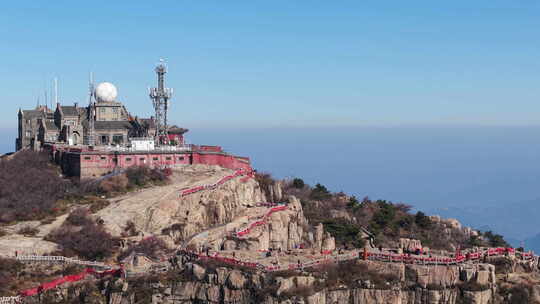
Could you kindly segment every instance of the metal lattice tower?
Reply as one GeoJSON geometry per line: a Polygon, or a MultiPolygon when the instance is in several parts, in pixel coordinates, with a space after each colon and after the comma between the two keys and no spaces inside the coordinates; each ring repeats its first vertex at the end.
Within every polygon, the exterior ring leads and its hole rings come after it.
{"type": "Polygon", "coordinates": [[[167,116],[169,99],[172,97],[173,89],[164,87],[165,73],[167,72],[167,68],[163,59],[160,59],[160,63],[156,66],[155,71],[157,75],[158,83],[157,88],[149,88],[149,95],[152,100],[153,106],[155,110],[155,114],[156,130],[155,138],[157,145],[168,141],[168,133],[167,116]]]}
{"type": "Polygon", "coordinates": [[[94,74],[90,73],[89,80],[89,90],[88,113],[88,127],[87,142],[86,144],[90,146],[94,146],[95,144],[95,107],[93,102],[94,92],[94,88],[93,75],[94,74]]]}

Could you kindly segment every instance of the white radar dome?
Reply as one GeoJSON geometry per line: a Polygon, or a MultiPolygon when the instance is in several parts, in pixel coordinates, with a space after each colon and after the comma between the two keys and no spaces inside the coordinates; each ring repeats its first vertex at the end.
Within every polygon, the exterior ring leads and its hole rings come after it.
{"type": "Polygon", "coordinates": [[[96,100],[99,102],[112,102],[116,100],[117,94],[117,90],[115,86],[111,83],[107,82],[102,82],[97,85],[94,92],[96,100]]]}

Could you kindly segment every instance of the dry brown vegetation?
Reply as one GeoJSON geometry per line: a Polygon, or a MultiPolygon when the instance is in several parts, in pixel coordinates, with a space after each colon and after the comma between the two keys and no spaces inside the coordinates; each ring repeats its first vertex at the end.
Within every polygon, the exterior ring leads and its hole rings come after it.
{"type": "Polygon", "coordinates": [[[149,186],[162,185],[169,181],[169,177],[173,172],[167,168],[163,169],[155,168],[150,168],[146,166],[134,166],[129,168],[122,174],[111,177],[100,182],[97,187],[97,192],[101,194],[105,194],[110,196],[119,193],[124,193],[132,190],[149,186]]]}
{"type": "Polygon", "coordinates": [[[261,189],[267,198],[271,198],[271,188],[275,181],[272,177],[270,173],[264,172],[256,172],[255,175],[255,179],[259,184],[261,188],[261,189]]]}
{"type": "Polygon", "coordinates": [[[88,204],[93,213],[107,206],[108,202],[98,198],[102,195],[112,196],[116,194],[151,185],[158,185],[166,183],[173,172],[169,169],[153,169],[146,167],[134,167],[127,169],[125,173],[97,182],[89,180],[64,179],[55,165],[49,161],[49,156],[45,153],[41,153],[29,151],[20,151],[11,158],[0,159],[0,224],[13,223],[17,221],[38,220],[49,223],[57,216],[64,213],[74,204],[88,204]]]}
{"type": "MultiPolygon", "coordinates": [[[[15,296],[19,291],[35,287],[44,282],[49,282],[61,276],[76,274],[82,272],[84,268],[83,266],[75,265],[61,265],[39,264],[25,264],[12,259],[0,258],[0,297],[7,296],[15,296]]],[[[50,303],[48,302],[42,301],[41,303],[50,303]]]]}
{"type": "Polygon", "coordinates": [[[10,160],[4,159],[0,161],[0,223],[7,223],[19,220],[29,220],[42,219],[48,216],[59,212],[59,206],[56,205],[57,200],[63,197],[70,183],[62,179],[57,168],[50,164],[47,154],[27,151],[20,151],[10,160]]]}
{"type": "Polygon", "coordinates": [[[24,228],[19,229],[17,233],[26,236],[35,236],[39,231],[38,229],[33,227],[28,226],[22,227],[24,228]]]}
{"type": "Polygon", "coordinates": [[[133,252],[144,255],[153,259],[158,259],[160,256],[160,254],[166,253],[167,247],[164,241],[156,237],[152,236],[144,239],[135,245],[130,247],[124,251],[118,256],[118,260],[121,260],[128,256],[133,252]]]}
{"type": "Polygon", "coordinates": [[[330,264],[316,270],[318,272],[314,275],[324,278],[322,285],[318,285],[318,289],[336,287],[340,285],[345,285],[352,288],[360,287],[361,282],[368,281],[378,289],[388,289],[399,282],[399,278],[396,274],[390,273],[383,273],[373,269],[370,269],[367,264],[353,260],[335,264],[330,264]]]}
{"type": "Polygon", "coordinates": [[[113,255],[118,246],[119,240],[109,234],[99,222],[91,217],[88,210],[84,208],[78,208],[70,214],[63,225],[57,229],[52,231],[45,239],[56,243],[61,246],[61,250],[60,254],[66,256],[78,256],[90,260],[101,260],[113,255]]]}
{"type": "Polygon", "coordinates": [[[5,296],[9,295],[13,295],[13,293],[16,289],[16,278],[23,267],[23,264],[14,260],[2,258],[0,256],[0,296],[5,295],[5,296]]]}

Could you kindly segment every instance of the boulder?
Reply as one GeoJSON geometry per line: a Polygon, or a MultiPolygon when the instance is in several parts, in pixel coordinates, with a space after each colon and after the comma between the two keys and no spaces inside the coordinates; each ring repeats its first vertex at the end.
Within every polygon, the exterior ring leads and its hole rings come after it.
{"type": "Polygon", "coordinates": [[[223,250],[228,250],[226,251],[235,250],[237,246],[236,247],[236,242],[233,240],[225,240],[225,242],[223,244],[223,250]]]}
{"type": "Polygon", "coordinates": [[[188,264],[188,269],[190,269],[193,275],[197,280],[202,281],[204,278],[206,273],[206,269],[201,266],[197,264],[191,263],[192,264],[188,264]]]}
{"type": "Polygon", "coordinates": [[[223,267],[220,267],[216,269],[217,277],[218,284],[223,285],[225,284],[229,274],[229,270],[227,268],[223,267]]]}
{"type": "Polygon", "coordinates": [[[315,242],[314,246],[316,250],[322,250],[322,244],[323,240],[324,228],[322,223],[319,223],[315,228],[314,238],[314,242],[315,242]]]}
{"type": "Polygon", "coordinates": [[[462,227],[461,223],[456,219],[450,218],[445,220],[445,224],[449,227],[455,229],[461,229],[462,227]]]}
{"type": "Polygon", "coordinates": [[[416,278],[417,282],[415,282],[424,288],[428,286],[437,286],[441,288],[447,288],[455,286],[459,281],[460,275],[460,271],[459,267],[455,266],[434,266],[410,265],[406,265],[406,271],[412,273],[408,277],[416,278]]]}
{"type": "Polygon", "coordinates": [[[232,289],[238,290],[243,288],[247,280],[243,274],[238,270],[232,270],[229,274],[227,281],[227,286],[232,289]]]}
{"type": "Polygon", "coordinates": [[[322,243],[322,248],[320,248],[324,251],[331,251],[335,250],[336,246],[335,245],[335,241],[334,237],[331,236],[330,233],[326,233],[322,243]]]}
{"type": "Polygon", "coordinates": [[[493,295],[493,293],[491,289],[487,289],[489,290],[481,291],[465,291],[463,292],[463,296],[465,303],[478,304],[488,304],[492,303],[493,295]]]}
{"type": "Polygon", "coordinates": [[[441,222],[441,217],[438,215],[431,215],[433,216],[429,216],[430,220],[435,223],[437,223],[441,222]]]}
{"type": "Polygon", "coordinates": [[[420,240],[404,238],[400,238],[399,241],[399,247],[406,251],[413,252],[417,249],[421,249],[422,247],[421,241],[420,240]]]}

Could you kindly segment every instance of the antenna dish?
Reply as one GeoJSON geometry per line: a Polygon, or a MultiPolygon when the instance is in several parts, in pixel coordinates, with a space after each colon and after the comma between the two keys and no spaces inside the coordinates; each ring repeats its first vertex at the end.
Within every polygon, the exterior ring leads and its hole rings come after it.
{"type": "Polygon", "coordinates": [[[106,82],[102,82],[97,85],[95,89],[94,94],[95,99],[99,102],[113,102],[116,100],[117,94],[117,89],[112,83],[106,82]]]}

